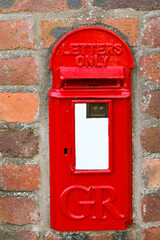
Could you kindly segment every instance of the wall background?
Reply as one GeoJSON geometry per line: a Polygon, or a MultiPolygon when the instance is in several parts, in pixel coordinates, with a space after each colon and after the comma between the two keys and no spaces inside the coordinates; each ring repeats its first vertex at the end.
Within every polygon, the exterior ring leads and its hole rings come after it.
{"type": "Polygon", "coordinates": [[[156,0],[135,1],[119,0],[33,0],[0,0],[0,7],[0,114],[0,157],[1,161],[0,170],[0,240],[43,240],[145,240],[160,240],[160,123],[159,119],[160,115],[160,37],[160,2],[156,0]],[[58,39],[73,28],[88,25],[94,25],[103,26],[118,34],[129,44],[135,61],[135,67],[132,73],[133,136],[133,213],[134,223],[125,231],[73,232],[66,232],[60,233],[50,229],[49,218],[49,179],[48,102],[47,92],[51,86],[51,73],[49,69],[49,60],[52,49],[51,44],[55,43],[58,39]]]}

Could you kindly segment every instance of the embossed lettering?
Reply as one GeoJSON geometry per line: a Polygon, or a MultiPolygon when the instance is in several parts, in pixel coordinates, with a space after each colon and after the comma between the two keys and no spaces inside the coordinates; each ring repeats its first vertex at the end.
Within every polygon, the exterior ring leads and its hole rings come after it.
{"type": "Polygon", "coordinates": [[[105,49],[105,44],[101,44],[97,43],[97,53],[98,55],[102,55],[106,54],[105,49]]]}
{"type": "Polygon", "coordinates": [[[109,56],[94,55],[92,56],[85,55],[85,56],[80,55],[75,58],[75,62],[78,67],[84,67],[82,66],[89,67],[106,67],[109,59],[109,56]]]}
{"type": "Polygon", "coordinates": [[[71,194],[74,191],[79,190],[77,191],[82,191],[86,193],[87,199],[91,198],[90,197],[90,188],[88,188],[81,186],[72,186],[64,190],[60,197],[60,207],[62,211],[65,216],[72,219],[76,219],[78,220],[83,219],[90,215],[90,206],[94,204],[94,201],[79,201],[79,204],[83,206],[82,214],[78,216],[74,214],[67,208],[67,204],[68,198],[71,194]]]}
{"type": "Polygon", "coordinates": [[[60,207],[64,215],[69,218],[77,220],[80,220],[90,216],[91,215],[93,220],[94,219],[105,219],[107,218],[106,213],[110,214],[113,218],[118,219],[124,218],[125,216],[119,212],[117,208],[114,206],[114,202],[115,202],[117,197],[116,192],[114,187],[110,186],[92,186],[88,188],[78,185],[76,186],[72,186],[68,188],[63,191],[60,197],[60,207]],[[75,201],[75,197],[72,200],[72,195],[75,192],[79,194],[76,196],[81,196],[82,191],[86,196],[86,200],[80,201],[82,200],[78,199],[78,204],[82,207],[80,216],[71,211],[73,210],[68,208],[68,197],[69,199],[70,197],[71,201],[75,201]],[[104,199],[104,192],[108,192],[108,196],[107,199],[104,199]],[[94,208],[90,207],[94,204],[94,208]],[[104,210],[105,209],[108,211],[104,212],[104,210]]]}
{"type": "Polygon", "coordinates": [[[78,56],[75,58],[75,62],[77,66],[81,67],[84,66],[84,59],[85,61],[84,56],[80,56],[82,55],[78,56]]]}
{"type": "Polygon", "coordinates": [[[98,56],[100,57],[98,58],[97,54],[94,59],[95,61],[95,67],[103,67],[104,65],[103,61],[102,63],[102,58],[99,58],[102,56],[98,56]]]}
{"type": "Polygon", "coordinates": [[[104,58],[104,67],[106,67],[109,59],[109,58],[110,57],[105,55],[104,58]]]}
{"type": "Polygon", "coordinates": [[[85,50],[87,46],[85,43],[82,43],[78,45],[81,46],[81,54],[80,52],[81,55],[85,55],[85,50]]]}
{"type": "Polygon", "coordinates": [[[94,186],[93,189],[94,189],[96,193],[95,202],[96,211],[95,212],[95,216],[93,216],[93,219],[106,219],[106,216],[103,216],[103,207],[105,207],[112,216],[113,218],[118,219],[124,218],[124,215],[120,214],[120,212],[116,209],[112,203],[115,201],[117,196],[116,193],[115,189],[111,186],[97,186],[99,187],[94,186]],[[103,198],[103,192],[106,191],[108,192],[108,197],[105,201],[103,198]]]}
{"type": "Polygon", "coordinates": [[[62,44],[62,55],[70,55],[70,51],[66,51],[66,47],[65,44],[62,44]]]}
{"type": "Polygon", "coordinates": [[[79,55],[79,47],[77,43],[72,43],[70,44],[71,48],[71,55],[79,55]]]}
{"type": "Polygon", "coordinates": [[[122,45],[118,43],[116,43],[115,46],[114,52],[118,55],[122,54],[122,45]]]}
{"type": "Polygon", "coordinates": [[[66,45],[64,42],[62,45],[62,55],[71,55],[69,56],[76,55],[119,55],[123,53],[122,45],[119,43],[114,43],[116,44],[110,43],[72,43],[67,46],[66,45]]]}
{"type": "Polygon", "coordinates": [[[109,59],[109,56],[121,55],[123,53],[123,49],[121,44],[119,43],[114,43],[116,44],[110,43],[70,43],[70,44],[66,46],[64,42],[62,45],[62,55],[65,56],[75,56],[75,62],[78,67],[106,67],[109,59]]]}
{"type": "Polygon", "coordinates": [[[89,67],[87,66],[93,67],[94,65],[94,61],[93,56],[85,56],[85,66],[86,66],[89,67]]]}
{"type": "Polygon", "coordinates": [[[113,52],[114,48],[114,45],[111,43],[106,43],[106,54],[109,55],[114,55],[114,50],[113,52]]]}
{"type": "Polygon", "coordinates": [[[87,45],[90,51],[90,54],[93,55],[95,54],[94,49],[96,48],[97,44],[93,43],[88,43],[87,45]]]}

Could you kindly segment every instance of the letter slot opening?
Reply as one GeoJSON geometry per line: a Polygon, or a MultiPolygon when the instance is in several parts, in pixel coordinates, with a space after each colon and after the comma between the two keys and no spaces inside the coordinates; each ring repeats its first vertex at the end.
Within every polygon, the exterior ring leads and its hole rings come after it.
{"type": "Polygon", "coordinates": [[[108,127],[109,129],[108,108],[108,103],[99,103],[76,103],[75,106],[75,156],[76,160],[75,161],[75,170],[107,170],[109,167],[109,134],[108,127]],[[96,108],[95,111],[92,109],[96,108]],[[103,107],[105,109],[100,109],[103,107]]]}
{"type": "Polygon", "coordinates": [[[96,68],[87,68],[67,67],[61,67],[60,70],[61,88],[66,89],[89,88],[112,88],[121,88],[123,87],[124,77],[124,72],[123,67],[118,67],[96,68]]]}
{"type": "Polygon", "coordinates": [[[63,81],[62,82],[62,86],[60,86],[64,89],[77,89],[82,88],[80,89],[89,88],[103,88],[101,89],[108,88],[113,88],[117,89],[122,87],[122,80],[118,79],[67,79],[63,81]]]}

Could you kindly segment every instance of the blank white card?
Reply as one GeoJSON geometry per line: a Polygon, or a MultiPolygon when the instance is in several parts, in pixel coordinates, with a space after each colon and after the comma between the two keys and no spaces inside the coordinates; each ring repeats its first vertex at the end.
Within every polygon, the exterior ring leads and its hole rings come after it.
{"type": "Polygon", "coordinates": [[[107,170],[109,167],[109,147],[108,118],[87,118],[86,113],[87,104],[85,103],[76,103],[75,106],[75,142],[76,164],[75,169],[78,170],[107,170]]]}

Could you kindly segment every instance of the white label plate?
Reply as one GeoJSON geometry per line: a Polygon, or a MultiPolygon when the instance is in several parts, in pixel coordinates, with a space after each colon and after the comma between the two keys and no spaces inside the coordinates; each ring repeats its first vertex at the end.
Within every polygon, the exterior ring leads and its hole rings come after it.
{"type": "Polygon", "coordinates": [[[87,104],[85,103],[76,103],[75,106],[75,140],[76,164],[75,169],[78,170],[107,170],[109,167],[109,149],[108,118],[87,118],[86,115],[86,110],[87,104]]]}

